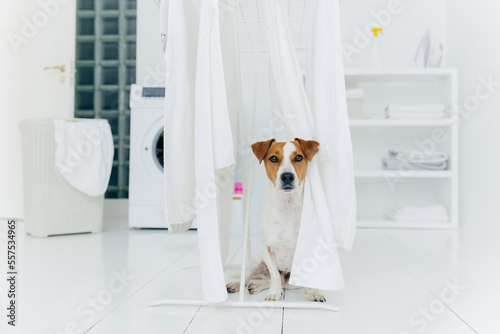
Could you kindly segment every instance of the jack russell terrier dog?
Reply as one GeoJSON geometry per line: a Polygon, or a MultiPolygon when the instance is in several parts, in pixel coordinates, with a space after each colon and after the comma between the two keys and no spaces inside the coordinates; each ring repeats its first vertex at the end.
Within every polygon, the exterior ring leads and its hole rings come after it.
{"type": "MultiPolygon", "coordinates": [[[[315,141],[296,138],[293,142],[277,142],[273,139],[255,143],[251,147],[260,164],[264,161],[268,178],[271,182],[271,190],[270,201],[264,210],[260,225],[260,233],[262,241],[262,252],[251,261],[245,283],[250,294],[254,294],[269,288],[265,301],[276,301],[282,299],[283,288],[288,289],[298,288],[288,284],[296,246],[300,225],[303,204],[304,186],[308,164],[319,150],[319,143],[315,141]]],[[[326,299],[315,289],[305,288],[305,293],[310,301],[326,302],[326,299]]],[[[233,293],[239,291],[240,282],[233,282],[226,285],[228,292],[233,293]]]]}

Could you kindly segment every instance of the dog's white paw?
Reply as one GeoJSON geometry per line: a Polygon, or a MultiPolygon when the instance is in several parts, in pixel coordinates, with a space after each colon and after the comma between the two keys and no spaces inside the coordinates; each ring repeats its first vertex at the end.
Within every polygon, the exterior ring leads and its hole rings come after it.
{"type": "Polygon", "coordinates": [[[265,289],[269,288],[269,282],[266,280],[254,280],[256,281],[251,280],[247,288],[250,294],[255,294],[260,292],[264,290],[265,289]]]}
{"type": "Polygon", "coordinates": [[[282,291],[280,291],[274,292],[270,290],[266,297],[265,296],[265,301],[278,301],[282,299],[282,291]]]}
{"type": "Polygon", "coordinates": [[[232,293],[238,292],[240,289],[240,282],[233,282],[226,284],[226,286],[227,292],[232,293]]]}
{"type": "Polygon", "coordinates": [[[307,296],[310,301],[321,302],[326,302],[326,298],[321,294],[319,292],[317,289],[313,289],[307,288],[305,290],[306,297],[307,296]]]}

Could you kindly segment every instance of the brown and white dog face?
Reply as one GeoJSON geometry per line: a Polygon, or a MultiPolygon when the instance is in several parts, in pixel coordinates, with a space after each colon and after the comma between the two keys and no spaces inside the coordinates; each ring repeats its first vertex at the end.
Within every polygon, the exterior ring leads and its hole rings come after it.
{"type": "Polygon", "coordinates": [[[308,162],[310,162],[319,150],[319,143],[315,141],[296,138],[293,142],[277,142],[273,139],[266,141],[254,143],[251,147],[255,155],[259,160],[260,163],[264,162],[268,177],[276,188],[286,192],[290,192],[299,187],[306,177],[308,162]]]}

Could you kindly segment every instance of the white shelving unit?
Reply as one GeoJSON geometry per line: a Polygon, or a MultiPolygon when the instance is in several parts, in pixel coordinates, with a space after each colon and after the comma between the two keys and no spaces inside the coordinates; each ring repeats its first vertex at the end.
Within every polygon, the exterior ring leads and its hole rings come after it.
{"type": "Polygon", "coordinates": [[[368,118],[350,120],[354,155],[356,184],[358,197],[358,227],[401,228],[458,228],[458,128],[459,124],[457,116],[458,106],[458,76],[456,68],[439,68],[437,69],[383,69],[379,70],[361,69],[345,69],[347,88],[360,88],[364,89],[363,116],[368,118]],[[396,171],[383,169],[381,159],[386,156],[389,149],[405,148],[426,151],[442,151],[448,154],[450,158],[448,170],[440,171],[396,171]],[[441,202],[446,208],[450,218],[448,222],[396,222],[384,218],[386,213],[404,201],[418,201],[441,202]],[[421,120],[404,120],[382,119],[387,104],[413,104],[442,103],[447,106],[447,117],[443,119],[421,120]]]}

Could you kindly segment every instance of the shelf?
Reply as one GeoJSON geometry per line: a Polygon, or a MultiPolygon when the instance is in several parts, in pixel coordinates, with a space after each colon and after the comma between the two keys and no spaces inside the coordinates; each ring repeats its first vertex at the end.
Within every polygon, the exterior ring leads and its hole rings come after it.
{"type": "Polygon", "coordinates": [[[392,228],[429,229],[447,229],[456,228],[456,224],[452,222],[400,222],[388,220],[359,220],[357,223],[357,227],[362,228],[392,228]]]}
{"type": "Polygon", "coordinates": [[[458,227],[458,148],[459,136],[458,132],[460,124],[457,112],[458,100],[458,72],[456,68],[388,68],[380,69],[358,68],[345,68],[346,87],[364,89],[363,105],[365,114],[384,117],[387,104],[440,103],[446,107],[445,118],[422,119],[367,118],[349,119],[352,138],[354,162],[358,169],[354,171],[358,197],[358,227],[373,228],[426,229],[453,229],[458,227]],[[404,166],[398,167],[403,170],[384,170],[380,161],[389,148],[422,146],[429,144],[427,140],[433,141],[433,150],[445,152],[454,159],[452,170],[405,170],[404,166]],[[428,221],[408,222],[391,221],[383,215],[385,211],[403,201],[416,201],[425,200],[443,204],[450,218],[448,222],[432,222],[428,221]],[[396,186],[405,181],[404,185],[396,186]]]}
{"type": "Polygon", "coordinates": [[[457,118],[444,118],[446,119],[424,120],[409,120],[387,119],[350,119],[349,123],[351,127],[398,127],[405,126],[426,127],[439,126],[443,127],[448,126],[452,126],[457,124],[457,118]]]}
{"type": "Polygon", "coordinates": [[[345,68],[345,75],[346,81],[418,81],[433,80],[457,75],[457,70],[454,68],[419,68],[409,69],[405,68],[397,69],[399,68],[389,69],[374,69],[352,68],[345,68]]]}
{"type": "Polygon", "coordinates": [[[356,178],[392,178],[399,175],[403,178],[449,178],[453,177],[453,173],[449,170],[440,171],[414,170],[416,171],[398,170],[359,170],[354,173],[356,178]]]}

